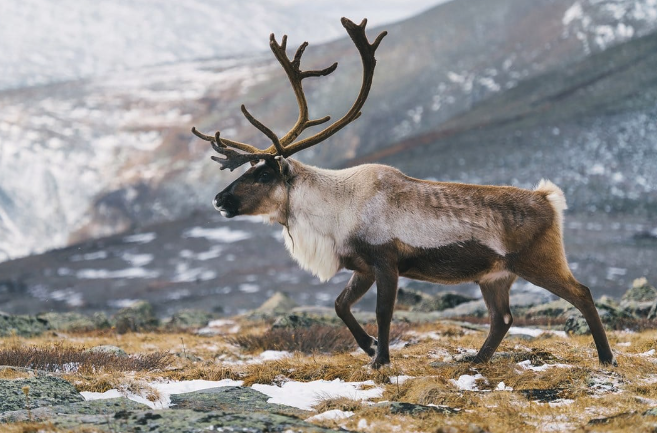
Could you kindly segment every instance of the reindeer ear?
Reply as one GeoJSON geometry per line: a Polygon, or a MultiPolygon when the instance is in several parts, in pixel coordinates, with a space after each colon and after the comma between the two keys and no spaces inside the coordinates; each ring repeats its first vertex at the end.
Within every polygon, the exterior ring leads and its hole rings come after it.
{"type": "Polygon", "coordinates": [[[292,168],[288,161],[282,156],[279,155],[274,158],[278,161],[281,174],[285,177],[289,177],[292,173],[292,168]]]}
{"type": "Polygon", "coordinates": [[[259,160],[253,160],[249,161],[249,162],[252,167],[258,164],[259,162],[259,160]]]}

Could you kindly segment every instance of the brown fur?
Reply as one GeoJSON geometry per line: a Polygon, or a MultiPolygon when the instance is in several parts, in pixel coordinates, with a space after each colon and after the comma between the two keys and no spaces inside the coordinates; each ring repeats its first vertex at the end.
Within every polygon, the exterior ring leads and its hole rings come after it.
{"type": "Polygon", "coordinates": [[[229,217],[238,214],[258,214],[283,224],[286,246],[302,266],[324,279],[328,279],[341,267],[353,270],[354,275],[335,303],[336,311],[350,330],[361,348],[373,357],[373,367],[389,363],[389,333],[399,276],[446,284],[474,281],[478,283],[489,311],[491,327],[489,335],[475,359],[476,363],[488,361],[511,325],[512,319],[509,307],[509,290],[517,275],[567,300],[582,312],[591,329],[601,363],[609,364],[615,361],[588,288],[577,282],[568,268],[562,241],[561,222],[565,201],[562,191],[550,182],[542,181],[534,191],[512,187],[486,186],[424,181],[408,177],[394,168],[378,165],[365,165],[343,170],[324,170],[288,160],[278,168],[269,161],[252,168],[216,197],[215,206],[229,217]],[[366,333],[350,312],[350,308],[371,286],[377,282],[377,307],[378,341],[366,333]],[[269,173],[267,181],[261,179],[263,172],[269,173]]]}

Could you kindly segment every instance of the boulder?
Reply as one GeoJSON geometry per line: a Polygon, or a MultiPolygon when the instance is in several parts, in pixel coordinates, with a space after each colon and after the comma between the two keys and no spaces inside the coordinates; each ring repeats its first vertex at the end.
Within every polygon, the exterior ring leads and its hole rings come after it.
{"type": "Polygon", "coordinates": [[[233,386],[206,389],[188,393],[171,395],[172,408],[177,410],[184,409],[207,412],[218,409],[238,412],[242,411],[247,407],[249,411],[268,412],[289,415],[305,418],[313,414],[307,411],[288,406],[270,403],[266,402],[271,398],[249,387],[233,386]]]}
{"type": "Polygon", "coordinates": [[[91,348],[86,351],[96,353],[106,353],[120,357],[128,357],[127,353],[122,349],[116,346],[110,345],[102,345],[96,346],[91,348]]]}
{"type": "Polygon", "coordinates": [[[117,332],[121,334],[128,332],[134,332],[146,330],[151,330],[157,327],[159,322],[153,311],[151,304],[145,301],[137,301],[131,306],[121,309],[115,314],[114,319],[117,332]]]}
{"type": "Polygon", "coordinates": [[[39,335],[47,330],[47,326],[35,317],[26,315],[11,315],[1,312],[0,313],[0,337],[15,335],[23,337],[29,337],[39,335]]]}
{"type": "MultiPolygon", "coordinates": [[[[622,309],[614,307],[613,303],[609,303],[602,299],[603,302],[596,302],[595,305],[598,311],[601,320],[608,328],[615,329],[621,326],[622,322],[626,320],[634,317],[622,309]]],[[[580,335],[586,335],[590,334],[590,330],[583,316],[575,310],[575,312],[569,317],[564,326],[564,331],[569,334],[580,335]]]]}
{"type": "Polygon", "coordinates": [[[561,299],[547,303],[537,305],[528,309],[525,314],[526,318],[549,317],[556,318],[570,312],[577,311],[573,305],[562,299],[561,299]]]}
{"type": "Polygon", "coordinates": [[[118,398],[86,401],[52,406],[48,406],[27,410],[20,410],[4,412],[0,415],[0,422],[48,421],[55,416],[65,414],[98,415],[113,414],[120,411],[131,410],[147,410],[150,408],[143,404],[135,402],[124,397],[118,398]]]}
{"type": "Polygon", "coordinates": [[[285,314],[288,314],[294,308],[299,305],[287,294],[283,292],[276,292],[259,307],[249,314],[249,317],[254,318],[271,318],[285,314]]]}
{"type": "Polygon", "coordinates": [[[174,313],[168,322],[167,321],[166,327],[170,329],[195,329],[204,327],[214,318],[213,314],[203,310],[193,309],[185,309],[174,313]]]}
{"type": "Polygon", "coordinates": [[[474,298],[454,292],[441,292],[434,296],[426,295],[426,297],[420,301],[417,305],[412,308],[415,310],[424,312],[441,311],[451,308],[453,308],[465,303],[475,301],[474,298]]]}
{"type": "Polygon", "coordinates": [[[335,326],[335,322],[333,319],[322,316],[315,316],[302,313],[300,314],[288,314],[280,317],[272,324],[272,329],[280,329],[303,328],[309,328],[315,325],[324,325],[335,326]]]}
{"type": "Polygon", "coordinates": [[[650,318],[655,317],[655,311],[657,303],[657,290],[649,284],[645,277],[636,279],[633,281],[632,286],[621,298],[620,307],[630,314],[642,318],[650,318]]]}
{"type": "Polygon", "coordinates": [[[45,325],[48,329],[67,332],[68,331],[87,331],[95,329],[97,326],[95,322],[89,317],[76,312],[66,312],[62,313],[56,312],[39,313],[36,318],[45,325]]]}
{"type": "Polygon", "coordinates": [[[411,416],[417,416],[423,414],[439,414],[448,415],[458,413],[459,409],[452,408],[447,406],[431,406],[401,402],[392,402],[389,401],[376,404],[377,407],[384,407],[388,408],[392,414],[403,414],[411,416]]]}
{"type": "Polygon", "coordinates": [[[432,296],[423,292],[416,290],[408,288],[399,287],[397,294],[396,304],[396,308],[403,309],[413,309],[426,302],[430,302],[433,298],[432,296]]]}
{"type": "Polygon", "coordinates": [[[24,379],[4,380],[0,380],[0,413],[11,411],[33,409],[33,408],[79,402],[85,400],[72,384],[55,376],[44,375],[36,377],[24,379]]]}

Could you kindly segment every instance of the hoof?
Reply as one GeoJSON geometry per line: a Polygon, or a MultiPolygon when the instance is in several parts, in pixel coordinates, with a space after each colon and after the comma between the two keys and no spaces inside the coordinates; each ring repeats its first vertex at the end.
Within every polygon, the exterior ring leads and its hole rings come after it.
{"type": "Polygon", "coordinates": [[[378,340],[373,337],[371,337],[370,344],[367,348],[361,346],[366,353],[371,357],[375,356],[376,352],[376,348],[378,347],[378,340]]]}
{"type": "Polygon", "coordinates": [[[381,358],[375,357],[369,364],[370,367],[377,370],[386,365],[390,364],[390,360],[388,359],[381,358]]]}

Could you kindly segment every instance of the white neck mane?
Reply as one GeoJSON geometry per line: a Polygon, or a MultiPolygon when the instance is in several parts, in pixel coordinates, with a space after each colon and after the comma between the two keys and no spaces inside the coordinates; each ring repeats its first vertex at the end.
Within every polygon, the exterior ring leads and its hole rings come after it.
{"type": "Polygon", "coordinates": [[[325,170],[303,165],[297,168],[302,179],[289,189],[290,217],[283,231],[283,235],[286,247],[292,256],[302,268],[309,271],[323,281],[329,280],[340,268],[339,254],[344,252],[346,241],[356,223],[353,210],[344,204],[344,190],[340,196],[335,187],[343,182],[344,176],[342,171],[325,170]]]}

